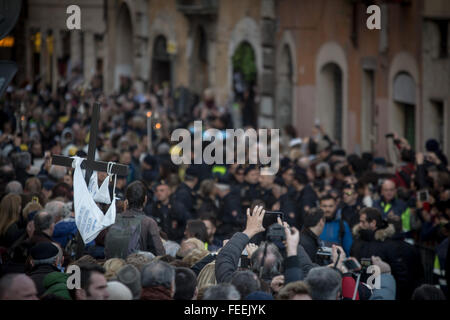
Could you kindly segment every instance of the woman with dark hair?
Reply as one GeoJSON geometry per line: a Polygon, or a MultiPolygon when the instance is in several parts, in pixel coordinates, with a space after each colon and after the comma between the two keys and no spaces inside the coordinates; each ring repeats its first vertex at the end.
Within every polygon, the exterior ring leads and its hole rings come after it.
{"type": "Polygon", "coordinates": [[[21,237],[25,230],[20,228],[19,227],[18,223],[20,219],[21,211],[21,196],[14,194],[7,194],[2,200],[0,204],[0,246],[3,246],[9,248],[15,241],[21,237]]]}

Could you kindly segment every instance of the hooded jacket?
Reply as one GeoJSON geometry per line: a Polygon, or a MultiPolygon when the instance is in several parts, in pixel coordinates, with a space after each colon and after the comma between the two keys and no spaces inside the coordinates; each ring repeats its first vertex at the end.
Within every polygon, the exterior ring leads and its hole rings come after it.
{"type": "Polygon", "coordinates": [[[361,229],[357,224],[353,229],[355,241],[352,247],[351,255],[358,259],[365,258],[369,258],[372,256],[378,256],[391,266],[392,274],[396,281],[397,291],[396,289],[397,300],[409,300],[415,288],[421,284],[423,279],[424,274],[420,255],[417,249],[413,246],[404,241],[404,237],[400,234],[396,234],[396,230],[392,224],[388,225],[375,231],[365,230],[361,229]]]}

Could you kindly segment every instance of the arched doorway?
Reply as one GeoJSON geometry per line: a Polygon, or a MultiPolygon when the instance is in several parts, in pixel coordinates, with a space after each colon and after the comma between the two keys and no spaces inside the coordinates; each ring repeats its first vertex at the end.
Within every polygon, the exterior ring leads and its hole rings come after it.
{"type": "Polygon", "coordinates": [[[283,47],[280,61],[277,65],[277,73],[276,96],[276,110],[275,114],[276,118],[276,123],[278,128],[284,128],[287,124],[292,124],[293,120],[292,108],[293,100],[292,94],[293,86],[292,79],[293,81],[293,73],[292,60],[291,53],[287,44],[286,43],[283,47]]]}
{"type": "Polygon", "coordinates": [[[207,35],[204,28],[202,26],[198,26],[195,35],[194,45],[194,49],[192,57],[191,76],[191,88],[194,92],[200,96],[202,96],[203,92],[209,85],[209,75],[208,46],[208,42],[207,35]]]}
{"type": "Polygon", "coordinates": [[[117,23],[116,47],[115,54],[116,58],[115,75],[115,83],[114,87],[117,91],[121,86],[125,86],[126,78],[132,78],[133,72],[133,31],[130,11],[127,5],[123,3],[120,8],[117,23]]]}
{"type": "Polygon", "coordinates": [[[411,147],[415,147],[415,138],[416,129],[415,131],[416,116],[415,112],[416,100],[415,84],[414,80],[409,73],[401,72],[395,75],[393,92],[394,108],[393,120],[394,130],[400,135],[406,138],[411,147]]]}
{"type": "Polygon", "coordinates": [[[164,85],[170,86],[171,82],[171,61],[169,53],[167,51],[167,41],[166,37],[162,35],[158,35],[154,41],[153,50],[152,64],[151,81],[153,85],[157,85],[160,87],[164,85]]]}
{"type": "Polygon", "coordinates": [[[244,127],[251,126],[256,128],[257,124],[257,112],[254,99],[255,97],[255,87],[257,83],[257,65],[254,50],[249,42],[242,41],[236,49],[232,57],[233,79],[233,89],[235,100],[240,102],[242,107],[241,111],[242,113],[242,124],[244,127]]]}
{"type": "Polygon", "coordinates": [[[343,128],[343,74],[341,68],[335,63],[328,63],[321,68],[319,76],[319,88],[318,92],[319,106],[319,119],[325,131],[342,146],[343,128]]]}

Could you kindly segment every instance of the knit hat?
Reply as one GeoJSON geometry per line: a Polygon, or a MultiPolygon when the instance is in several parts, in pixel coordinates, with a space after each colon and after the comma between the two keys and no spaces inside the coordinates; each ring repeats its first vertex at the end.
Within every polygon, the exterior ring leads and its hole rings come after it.
{"type": "Polygon", "coordinates": [[[127,286],[131,290],[133,297],[133,299],[136,300],[140,298],[142,288],[141,283],[141,275],[138,269],[134,265],[127,264],[120,269],[117,273],[116,279],[120,282],[127,286]]]}
{"type": "Polygon", "coordinates": [[[31,258],[34,260],[38,260],[47,259],[54,257],[59,253],[59,249],[56,246],[49,242],[41,242],[32,247],[30,251],[31,258]]]}
{"type": "Polygon", "coordinates": [[[132,300],[133,296],[131,291],[127,286],[120,282],[116,281],[111,281],[107,283],[107,289],[109,296],[108,300],[132,300]]]}
{"type": "Polygon", "coordinates": [[[69,274],[58,272],[52,272],[45,276],[43,282],[43,286],[47,289],[43,295],[52,294],[67,300],[72,300],[69,291],[67,287],[67,279],[69,278],[69,274]]]}

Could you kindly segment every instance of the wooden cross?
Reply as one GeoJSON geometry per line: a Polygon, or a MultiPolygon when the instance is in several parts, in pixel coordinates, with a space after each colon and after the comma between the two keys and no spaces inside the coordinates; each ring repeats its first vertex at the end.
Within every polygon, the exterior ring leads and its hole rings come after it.
{"type": "MultiPolygon", "coordinates": [[[[95,161],[95,155],[97,139],[100,107],[100,103],[96,102],[94,105],[91,120],[88,151],[87,159],[83,160],[80,167],[85,170],[85,180],[87,185],[89,185],[89,181],[93,171],[98,171],[107,172],[108,166],[108,162],[99,161],[95,161]]],[[[52,155],[52,164],[55,165],[63,166],[72,168],[73,158],[59,155],[52,155]]],[[[128,176],[128,166],[120,164],[114,163],[110,169],[110,172],[119,176],[128,176]]],[[[84,243],[79,232],[77,234],[77,250],[76,257],[77,259],[82,256],[84,249],[84,243]]]]}

